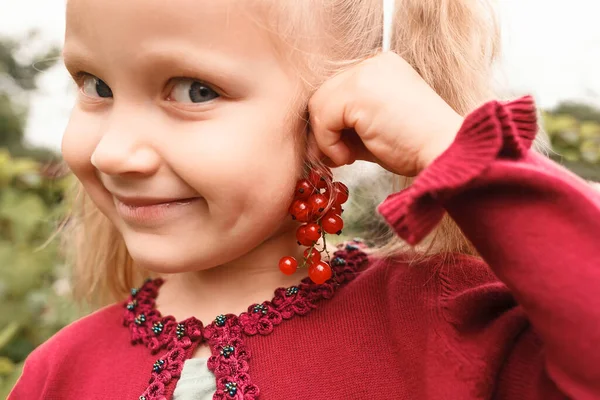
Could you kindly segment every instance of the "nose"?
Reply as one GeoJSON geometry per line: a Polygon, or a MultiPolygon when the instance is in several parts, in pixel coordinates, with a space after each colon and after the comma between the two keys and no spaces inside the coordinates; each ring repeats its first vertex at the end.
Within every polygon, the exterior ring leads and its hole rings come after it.
{"type": "MultiPolygon", "coordinates": [[[[157,172],[161,164],[161,159],[149,140],[149,131],[144,129],[148,124],[139,124],[133,127],[132,117],[118,116],[113,114],[107,127],[102,134],[101,138],[91,156],[91,163],[101,172],[108,175],[123,175],[128,174],[151,175],[157,172]]],[[[144,121],[143,118],[137,121],[144,121]]]]}

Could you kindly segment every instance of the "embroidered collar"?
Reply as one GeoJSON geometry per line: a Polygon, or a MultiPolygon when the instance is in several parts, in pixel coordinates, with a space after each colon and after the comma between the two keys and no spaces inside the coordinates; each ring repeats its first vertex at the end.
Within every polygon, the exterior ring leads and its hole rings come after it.
{"type": "Polygon", "coordinates": [[[153,400],[164,398],[166,386],[174,379],[179,378],[186,358],[190,356],[196,342],[207,342],[213,352],[207,364],[217,379],[217,390],[213,399],[231,399],[238,398],[248,400],[258,399],[259,389],[252,382],[248,374],[250,354],[245,345],[244,335],[269,335],[277,325],[297,315],[305,315],[315,308],[320,300],[332,298],[339,287],[352,280],[368,257],[361,249],[365,247],[360,240],[356,239],[348,244],[340,245],[331,260],[333,277],[323,284],[315,284],[307,276],[296,286],[276,289],[272,300],[250,305],[247,311],[238,316],[231,314],[217,316],[214,321],[205,326],[194,316],[178,323],[173,316],[162,316],[156,308],[155,302],[160,286],[165,282],[160,278],[147,280],[140,288],[131,289],[131,293],[124,305],[126,309],[123,324],[130,329],[132,344],[144,344],[154,354],[166,348],[166,353],[154,363],[148,388],[144,392],[138,400],[153,400]]]}

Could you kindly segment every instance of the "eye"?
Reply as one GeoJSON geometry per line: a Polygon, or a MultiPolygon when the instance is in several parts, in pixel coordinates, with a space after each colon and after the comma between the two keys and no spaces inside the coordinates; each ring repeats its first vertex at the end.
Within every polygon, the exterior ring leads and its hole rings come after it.
{"type": "Polygon", "coordinates": [[[203,103],[214,99],[221,96],[211,88],[201,82],[189,79],[180,79],[175,81],[175,83],[168,97],[168,100],[184,103],[203,103]]]}
{"type": "Polygon", "coordinates": [[[112,91],[106,83],[100,79],[92,75],[87,74],[82,79],[81,89],[84,94],[90,97],[109,98],[113,97],[112,91]]]}

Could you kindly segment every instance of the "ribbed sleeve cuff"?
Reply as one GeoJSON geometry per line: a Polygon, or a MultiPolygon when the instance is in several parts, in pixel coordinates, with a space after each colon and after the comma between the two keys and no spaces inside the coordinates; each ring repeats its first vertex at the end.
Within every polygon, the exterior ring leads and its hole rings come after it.
{"type": "Polygon", "coordinates": [[[537,119],[534,100],[530,95],[510,102],[491,101],[485,104],[466,117],[452,145],[426,169],[422,171],[409,188],[391,195],[378,207],[378,211],[399,236],[413,246],[418,243],[433,230],[443,217],[445,212],[440,201],[460,192],[473,180],[484,173],[495,160],[502,159],[519,159],[527,153],[531,146],[537,132],[537,119]]]}

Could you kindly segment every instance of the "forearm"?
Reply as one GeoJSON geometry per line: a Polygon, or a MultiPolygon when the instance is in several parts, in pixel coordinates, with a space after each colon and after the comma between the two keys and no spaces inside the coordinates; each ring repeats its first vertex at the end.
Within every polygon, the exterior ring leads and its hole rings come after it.
{"type": "Polygon", "coordinates": [[[531,99],[525,98],[509,104],[489,103],[468,116],[452,146],[421,173],[410,189],[389,197],[378,209],[401,238],[415,245],[437,225],[446,210],[496,274],[513,292],[544,341],[549,372],[559,387],[569,394],[587,398],[594,393],[600,395],[600,352],[597,345],[600,341],[600,299],[597,295],[600,281],[600,195],[591,186],[549,160],[528,150],[536,132],[535,113],[531,99]]]}

